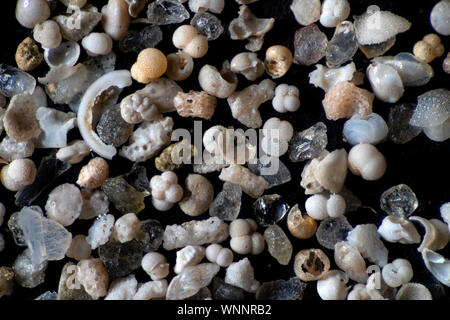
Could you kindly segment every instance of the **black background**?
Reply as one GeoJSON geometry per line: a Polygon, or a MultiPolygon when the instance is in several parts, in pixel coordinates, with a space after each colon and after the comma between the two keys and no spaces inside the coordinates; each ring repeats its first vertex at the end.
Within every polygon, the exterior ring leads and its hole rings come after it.
{"type": "MultiPolygon", "coordinates": [[[[387,173],[377,182],[368,182],[349,173],[345,185],[361,199],[365,207],[346,216],[353,226],[363,223],[373,223],[378,226],[385,214],[379,207],[379,198],[382,192],[392,186],[402,183],[409,185],[415,192],[420,204],[415,214],[427,218],[439,218],[439,206],[450,200],[450,140],[440,143],[433,142],[423,134],[404,145],[397,145],[389,141],[376,145],[386,158],[388,165],[387,173]]],[[[342,141],[342,130],[345,120],[333,121],[326,120],[321,103],[325,92],[308,84],[308,74],[316,68],[294,65],[284,77],[275,80],[276,84],[285,83],[299,86],[301,105],[299,110],[293,113],[280,114],[274,111],[269,102],[261,106],[260,110],[264,121],[275,116],[291,122],[297,132],[303,130],[322,120],[328,127],[328,151],[343,147],[349,152],[350,146],[342,141]]],[[[402,52],[411,52],[414,43],[433,30],[429,22],[429,14],[436,1],[416,1],[350,0],[351,15],[361,15],[369,5],[378,5],[383,10],[389,10],[406,18],[413,23],[409,31],[398,36],[396,44],[386,54],[393,55],[402,52]]],[[[224,60],[230,60],[238,53],[245,51],[246,41],[229,40],[228,23],[237,16],[238,6],[235,1],[227,0],[225,8],[220,17],[226,30],[217,40],[210,42],[210,49],[204,58],[195,60],[194,72],[189,79],[179,83],[185,92],[191,90],[201,90],[197,80],[198,70],[206,63],[220,67],[224,60]]],[[[293,33],[300,28],[289,8],[291,0],[261,0],[248,6],[259,17],[274,17],[276,21],[273,29],[266,35],[264,46],[258,53],[259,59],[264,59],[264,52],[269,46],[277,44],[285,45],[293,51],[293,33]]],[[[14,18],[15,0],[2,1],[0,16],[2,35],[0,62],[15,65],[14,54],[18,44],[26,37],[32,35],[32,30],[21,27],[14,18]]],[[[389,261],[402,257],[412,262],[415,274],[412,281],[424,283],[431,289],[435,299],[449,299],[449,289],[438,285],[426,269],[417,250],[418,245],[393,244],[384,242],[389,251],[389,261]]],[[[262,282],[293,277],[293,258],[288,266],[281,266],[265,251],[257,256],[248,256],[255,269],[255,278],[262,282]]],[[[298,203],[303,211],[306,197],[299,183],[304,163],[291,163],[286,155],[281,158],[291,171],[292,182],[267,190],[265,194],[279,193],[292,206],[298,203]]],[[[49,262],[44,283],[33,289],[25,289],[16,284],[13,295],[2,300],[33,299],[48,290],[56,291],[61,270],[68,258],[61,261],[49,262]]],[[[7,222],[10,215],[19,209],[14,204],[14,194],[0,186],[0,201],[6,205],[7,211],[4,224],[0,229],[6,240],[6,248],[0,255],[0,265],[11,266],[15,258],[24,249],[16,246],[7,228],[7,222]]],[[[417,88],[407,88],[400,102],[415,102],[418,95],[435,88],[449,88],[450,76],[442,71],[443,56],[430,63],[435,71],[435,77],[425,86],[417,88]]],[[[153,208],[149,196],[146,200],[146,209],[138,215],[141,220],[151,218],[160,220],[163,226],[192,220],[176,207],[168,212],[160,213],[153,208]]],[[[203,121],[204,130],[217,124],[247,129],[232,117],[226,100],[220,100],[215,114],[210,121],[203,121]]],[[[320,247],[314,237],[309,240],[299,240],[290,235],[286,227],[286,218],[278,224],[284,228],[294,247],[293,255],[305,248],[320,247]]],[[[176,51],[171,42],[171,35],[178,25],[161,26],[165,38],[157,47],[167,55],[176,51]]],[[[118,57],[115,69],[129,69],[138,55],[134,53],[122,54],[115,43],[114,50],[118,57]]],[[[132,162],[116,156],[110,163],[112,177],[131,170],[132,162]]],[[[83,162],[72,167],[53,187],[64,182],[74,183],[80,168],[92,157],[87,157],[83,162]]],[[[243,194],[240,218],[253,216],[252,204],[254,200],[243,194]]],[[[77,221],[67,229],[74,234],[86,233],[92,221],[77,221]]],[[[391,105],[375,100],[373,110],[386,120],[391,105]]],[[[175,127],[193,129],[193,119],[181,117],[174,113],[175,127]]],[[[358,70],[365,71],[369,62],[359,50],[354,58],[358,70]]],[[[223,186],[217,172],[205,175],[214,185],[216,195],[223,186]]],[[[304,300],[319,299],[314,282],[309,284],[304,300]]],[[[38,166],[41,158],[56,150],[36,150],[32,158],[38,166]]],[[[150,177],[158,173],[152,159],[144,163],[150,177]]],[[[189,166],[177,171],[182,186],[185,178],[193,169],[189,166]]],[[[43,64],[31,73],[35,77],[44,76],[49,69],[43,64]]],[[[149,277],[140,269],[135,273],[139,282],[150,281],[149,277]]],[[[135,83],[132,87],[126,88],[120,97],[125,96],[143,86],[135,83]]],[[[239,76],[238,91],[252,84],[239,76]]],[[[167,253],[162,248],[173,268],[175,260],[175,250],[167,253]]],[[[334,29],[326,28],[319,24],[320,29],[331,39],[334,29]]],[[[48,193],[33,203],[44,207],[48,193]]],[[[334,270],[333,251],[322,248],[330,258],[334,270]]],[[[80,137],[76,129],[69,134],[70,140],[80,137]]],[[[108,1],[90,1],[99,8],[108,1]]],[[[110,211],[117,219],[120,215],[111,204],[110,211]]],[[[450,246],[440,253],[450,258],[450,246]]],[[[448,38],[441,37],[448,51],[448,38]]],[[[131,25],[132,30],[145,27],[141,25],[131,25]]],[[[367,79],[362,87],[371,90],[367,79]]],[[[62,5],[58,5],[56,13],[65,10],[62,5]]],[[[197,219],[209,218],[208,212],[197,219]]],[[[58,106],[62,110],[68,111],[68,107],[58,106]]],[[[243,258],[235,254],[235,261],[243,258]]],[[[419,232],[423,235],[423,229],[418,225],[419,232]]],[[[224,269],[218,275],[223,278],[224,269]]],[[[94,30],[101,31],[100,25],[94,30]]],[[[85,58],[84,52],[79,61],[85,58]]]]}

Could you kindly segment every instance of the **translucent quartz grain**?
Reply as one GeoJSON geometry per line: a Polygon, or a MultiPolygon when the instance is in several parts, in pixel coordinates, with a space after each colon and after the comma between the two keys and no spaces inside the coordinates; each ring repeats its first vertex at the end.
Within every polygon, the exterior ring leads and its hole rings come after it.
{"type": "Polygon", "coordinates": [[[318,242],[325,248],[333,250],[336,243],[345,240],[348,234],[353,228],[345,217],[342,216],[337,218],[328,218],[322,221],[319,226],[316,232],[316,237],[318,242]]]}
{"type": "Polygon", "coordinates": [[[315,24],[311,24],[307,26],[300,29],[295,32],[294,39],[295,54],[294,55],[294,63],[308,66],[316,63],[325,56],[328,43],[327,37],[324,33],[320,31],[319,27],[315,24]]]}
{"type": "Polygon", "coordinates": [[[392,141],[397,144],[402,144],[406,143],[410,141],[416,137],[422,132],[422,128],[411,125],[409,123],[412,116],[417,105],[410,103],[403,103],[391,108],[389,115],[388,122],[389,132],[389,136],[392,141]]]}
{"type": "Polygon", "coordinates": [[[290,181],[291,181],[291,172],[283,162],[279,159],[275,157],[263,156],[258,159],[256,164],[250,163],[249,162],[248,167],[254,174],[259,175],[265,179],[268,183],[267,189],[276,186],[281,185],[290,181]]]}
{"type": "Polygon", "coordinates": [[[145,197],[146,196],[150,195],[151,191],[149,183],[149,179],[147,173],[147,169],[143,166],[138,163],[134,163],[132,167],[131,171],[124,175],[125,180],[133,187],[138,191],[142,193],[145,197]]]}
{"type": "Polygon", "coordinates": [[[135,30],[129,31],[125,37],[119,42],[119,49],[123,52],[134,52],[138,53],[143,50],[147,48],[154,48],[157,44],[161,42],[163,38],[163,34],[159,26],[150,25],[140,30],[135,30]]]}
{"type": "Polygon", "coordinates": [[[234,286],[226,283],[221,279],[217,277],[216,276],[213,280],[212,294],[214,299],[217,300],[244,300],[245,298],[245,294],[243,289],[234,286]]]}
{"type": "Polygon", "coordinates": [[[103,191],[111,202],[113,203],[117,210],[123,213],[128,213],[132,212],[137,214],[145,208],[144,199],[144,195],[138,191],[129,184],[126,181],[122,176],[110,178],[105,181],[102,186],[103,191]]]}
{"type": "Polygon", "coordinates": [[[17,94],[25,93],[32,94],[36,86],[36,81],[34,77],[24,71],[14,67],[4,64],[0,64],[0,93],[7,97],[12,97],[17,94]]]}
{"type": "Polygon", "coordinates": [[[352,22],[348,21],[344,21],[337,26],[335,30],[334,34],[332,38],[328,43],[326,51],[326,56],[327,66],[331,68],[335,68],[352,59],[358,49],[358,42],[356,36],[355,30],[352,22]]]}
{"type": "Polygon", "coordinates": [[[325,124],[321,122],[319,122],[307,129],[300,132],[295,133],[293,137],[289,143],[289,157],[292,162],[298,162],[307,160],[315,158],[319,156],[321,152],[325,149],[328,142],[327,135],[327,128],[325,124]]]}
{"type": "Polygon", "coordinates": [[[289,210],[289,206],[283,199],[280,195],[276,194],[270,195],[265,195],[259,198],[253,203],[253,207],[256,219],[259,224],[263,226],[268,226],[273,225],[280,221],[286,214],[289,210]]]}
{"type": "Polygon", "coordinates": [[[287,265],[291,259],[293,250],[292,244],[282,229],[277,225],[272,225],[267,228],[264,233],[264,237],[267,244],[269,253],[282,265],[287,265]]]}
{"type": "Polygon", "coordinates": [[[12,266],[14,273],[14,278],[17,283],[21,286],[27,288],[33,288],[37,286],[45,281],[45,272],[49,263],[46,261],[37,264],[32,261],[30,249],[25,249],[22,253],[18,255],[14,262],[12,266]]]}
{"type": "Polygon", "coordinates": [[[147,11],[147,17],[150,23],[156,25],[164,25],[171,24],[180,23],[189,18],[189,13],[183,5],[179,1],[175,0],[157,0],[149,4],[147,11]]]}
{"type": "Polygon", "coordinates": [[[208,12],[199,12],[195,14],[190,23],[193,26],[198,30],[198,32],[206,37],[208,41],[217,40],[224,31],[221,21],[214,15],[208,12]]]}
{"type": "Polygon", "coordinates": [[[387,190],[381,195],[380,200],[380,208],[388,214],[405,218],[409,217],[418,207],[418,201],[416,196],[412,189],[408,186],[404,184],[400,184],[392,187],[387,190]]]}
{"type": "Polygon", "coordinates": [[[242,190],[240,186],[232,183],[224,182],[222,191],[219,192],[216,197],[211,204],[209,208],[209,213],[211,217],[215,216],[223,220],[227,221],[231,221],[235,220],[238,216],[240,211],[241,206],[242,190]]]}
{"type": "Polygon", "coordinates": [[[307,286],[307,284],[299,279],[295,277],[288,280],[277,280],[268,282],[264,282],[256,292],[256,300],[302,300],[307,286]]]}
{"type": "Polygon", "coordinates": [[[145,253],[146,252],[155,251],[159,249],[163,241],[164,233],[164,228],[158,220],[152,219],[141,221],[140,232],[141,230],[141,235],[138,236],[137,239],[140,243],[145,253]]]}

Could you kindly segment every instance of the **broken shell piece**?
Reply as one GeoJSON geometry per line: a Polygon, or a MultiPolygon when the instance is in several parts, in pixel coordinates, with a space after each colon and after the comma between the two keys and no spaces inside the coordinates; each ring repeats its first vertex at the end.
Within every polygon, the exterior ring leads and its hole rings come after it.
{"type": "Polygon", "coordinates": [[[320,0],[293,0],[290,9],[293,13],[295,18],[299,24],[306,26],[311,24],[319,20],[321,13],[322,6],[320,0]]]}
{"type": "Polygon", "coordinates": [[[182,25],[175,30],[172,37],[172,41],[175,47],[182,50],[193,58],[200,58],[206,55],[208,51],[208,41],[206,37],[198,32],[196,28],[190,25],[182,25]]]}
{"type": "Polygon", "coordinates": [[[244,290],[248,292],[255,293],[260,286],[260,282],[257,281],[254,276],[254,270],[248,258],[245,258],[237,262],[233,263],[226,269],[225,282],[228,284],[235,286],[244,290]]]}
{"type": "Polygon", "coordinates": [[[279,78],[286,74],[291,66],[293,61],[293,57],[291,51],[287,47],[280,45],[275,45],[268,48],[266,52],[265,64],[265,68],[268,74],[274,79],[279,78]]]}
{"type": "Polygon", "coordinates": [[[319,193],[324,191],[324,189],[317,180],[315,176],[315,172],[317,171],[318,164],[330,153],[326,150],[323,150],[319,156],[309,161],[304,167],[301,176],[301,180],[300,184],[305,190],[305,194],[314,194],[319,193]]]}
{"type": "Polygon", "coordinates": [[[130,16],[128,12],[128,6],[124,0],[109,0],[107,4],[102,9],[102,25],[104,30],[113,40],[118,41],[122,39],[127,33],[130,22],[130,16]]]}
{"type": "Polygon", "coordinates": [[[407,283],[413,278],[413,270],[411,264],[408,260],[399,258],[388,264],[383,267],[382,272],[383,281],[390,287],[395,288],[407,283]]]}
{"type": "Polygon", "coordinates": [[[148,1],[149,0],[125,0],[125,1],[128,5],[128,12],[131,17],[136,18],[139,14],[145,7],[148,1]]]}
{"type": "Polygon", "coordinates": [[[243,52],[236,55],[231,61],[231,71],[238,74],[242,74],[247,80],[254,81],[258,78],[263,75],[265,70],[264,63],[258,58],[256,53],[250,52],[243,52]]]}
{"type": "Polygon", "coordinates": [[[417,230],[412,222],[401,217],[390,215],[384,218],[381,224],[378,229],[378,232],[384,240],[394,243],[398,242],[404,244],[414,244],[420,242],[420,236],[417,230]]]}
{"type": "Polygon", "coordinates": [[[444,222],[449,226],[449,231],[450,229],[450,202],[446,202],[440,206],[440,214],[444,222]]]}
{"type": "Polygon", "coordinates": [[[71,112],[65,113],[52,108],[40,107],[36,112],[36,118],[39,122],[41,130],[40,135],[33,140],[36,148],[61,148],[67,146],[67,135],[70,130],[75,127],[76,121],[75,114],[71,112]]]}
{"type": "Polygon", "coordinates": [[[83,138],[87,145],[95,152],[101,156],[111,160],[116,153],[116,148],[113,146],[104,144],[94,130],[93,115],[95,105],[95,101],[104,91],[113,86],[121,88],[131,85],[131,76],[129,70],[120,70],[118,71],[113,71],[106,74],[101,77],[92,84],[90,86],[85,93],[80,103],[78,114],[78,127],[83,138]]]}
{"type": "Polygon", "coordinates": [[[225,0],[189,0],[188,6],[191,11],[196,13],[200,10],[208,10],[214,13],[221,13],[224,8],[225,4],[225,0]]]}
{"type": "Polygon", "coordinates": [[[69,16],[65,15],[59,15],[51,19],[57,22],[60,28],[61,33],[64,39],[71,41],[77,42],[90,33],[94,28],[102,19],[102,13],[99,13],[97,8],[93,6],[86,6],[81,10],[72,10],[73,13],[69,16]],[[74,22],[78,22],[79,28],[74,28],[74,22]]]}
{"type": "Polygon", "coordinates": [[[97,258],[92,258],[88,259],[82,260],[77,264],[77,269],[75,273],[76,278],[90,296],[95,300],[96,300],[100,297],[106,296],[109,283],[109,279],[107,270],[101,260],[97,258]]]}
{"type": "Polygon", "coordinates": [[[447,227],[442,221],[435,219],[430,220],[417,216],[412,216],[408,219],[421,223],[425,230],[425,234],[422,240],[422,242],[418,249],[419,252],[423,252],[424,248],[434,251],[442,249],[447,245],[450,240],[450,232],[447,227]]]}
{"type": "Polygon", "coordinates": [[[294,260],[294,271],[297,277],[306,282],[318,280],[322,278],[328,271],[330,267],[330,261],[324,252],[320,249],[305,249],[297,253],[294,260]]]}
{"type": "Polygon", "coordinates": [[[259,128],[262,124],[262,119],[259,111],[258,110],[261,104],[272,99],[275,93],[275,83],[269,79],[265,79],[257,85],[252,85],[241,91],[234,92],[227,100],[232,112],[232,116],[246,126],[252,128],[259,128]]]}
{"type": "Polygon", "coordinates": [[[332,152],[327,155],[318,163],[316,171],[314,173],[315,179],[316,177],[318,183],[324,188],[334,193],[339,193],[343,187],[347,174],[347,152],[343,149],[339,149],[332,152]]]}
{"type": "Polygon", "coordinates": [[[190,246],[190,245],[176,252],[176,263],[173,271],[177,274],[181,273],[185,267],[193,266],[197,265],[202,261],[205,256],[205,248],[201,246],[190,246]]]}
{"type": "Polygon", "coordinates": [[[46,107],[47,103],[45,94],[41,87],[37,87],[32,95],[26,93],[15,95],[11,100],[3,118],[3,124],[7,135],[15,140],[15,141],[20,142],[29,140],[38,135],[40,131],[39,123],[36,117],[36,113],[39,107],[46,107]]]}
{"type": "Polygon", "coordinates": [[[155,154],[170,142],[173,124],[173,119],[170,117],[164,117],[164,118],[150,122],[144,122],[134,131],[129,140],[129,146],[123,146],[120,151],[120,155],[134,162],[142,162],[147,160],[154,156],[155,154]]]}
{"type": "Polygon", "coordinates": [[[357,114],[362,117],[368,116],[372,111],[372,104],[374,99],[374,95],[368,91],[357,87],[353,84],[347,81],[343,81],[335,85],[327,92],[323,101],[322,102],[328,120],[336,120],[342,118],[349,118],[355,114],[357,114]]]}
{"type": "Polygon", "coordinates": [[[388,65],[380,63],[372,63],[367,69],[367,76],[371,85],[373,91],[376,97],[382,101],[390,103],[395,103],[403,96],[404,90],[404,86],[401,78],[397,71],[392,67],[388,65]]]}
{"type": "Polygon", "coordinates": [[[214,190],[213,186],[210,181],[201,175],[197,174],[190,174],[185,181],[185,193],[184,197],[178,204],[181,210],[186,214],[190,216],[198,216],[202,214],[208,210],[210,205],[214,198],[214,190]]]}
{"type": "Polygon", "coordinates": [[[192,57],[188,54],[182,51],[176,53],[172,53],[167,56],[167,67],[166,76],[170,79],[177,81],[182,81],[188,78],[193,72],[194,64],[192,57]]]}
{"type": "Polygon", "coordinates": [[[120,242],[121,243],[125,243],[131,241],[136,238],[140,238],[142,235],[142,224],[141,222],[134,213],[129,213],[122,216],[116,220],[111,238],[120,242]]]}
{"type": "Polygon", "coordinates": [[[200,70],[198,78],[200,85],[204,91],[213,96],[220,98],[228,98],[235,90],[237,86],[238,82],[237,76],[230,70],[230,65],[227,60],[223,64],[222,70],[219,72],[216,67],[207,64],[203,66],[200,70]]]}
{"type": "Polygon", "coordinates": [[[15,60],[19,69],[26,71],[31,71],[38,67],[41,63],[43,59],[43,54],[40,52],[38,47],[34,41],[29,37],[27,37],[21,42],[17,48],[15,55],[15,60]]]}
{"type": "Polygon", "coordinates": [[[348,233],[347,238],[347,242],[351,245],[358,249],[362,256],[372,262],[382,267],[387,264],[388,258],[388,251],[381,240],[376,227],[374,224],[361,224],[356,226],[353,230],[348,233]]]}
{"type": "MultiPolygon", "coordinates": [[[[181,87],[174,81],[166,78],[160,78],[152,81],[148,84],[142,89],[137,91],[133,94],[124,98],[124,100],[129,99],[134,95],[138,95],[142,96],[136,100],[137,105],[139,105],[141,100],[140,99],[148,98],[150,101],[150,103],[156,105],[160,113],[164,113],[171,112],[176,110],[173,103],[174,98],[178,93],[183,91],[181,87]]],[[[142,114],[145,111],[141,111],[142,114]]]]}
{"type": "Polygon", "coordinates": [[[263,178],[254,174],[248,169],[239,165],[235,164],[231,164],[229,167],[223,168],[219,176],[220,180],[240,185],[242,189],[246,194],[255,199],[259,197],[263,194],[265,190],[268,186],[268,182],[263,178]]]}
{"type": "Polygon", "coordinates": [[[263,44],[265,34],[273,28],[275,20],[274,18],[266,19],[261,18],[257,18],[250,10],[246,5],[241,5],[239,11],[239,16],[231,21],[229,28],[230,35],[232,40],[238,40],[249,39],[249,43],[244,47],[248,50],[254,52],[260,50],[263,44]]]}
{"type": "Polygon", "coordinates": [[[400,288],[396,295],[395,300],[433,300],[430,292],[427,287],[419,283],[406,283],[400,288]]]}
{"type": "Polygon", "coordinates": [[[370,181],[374,181],[379,179],[383,176],[386,171],[387,165],[385,157],[380,153],[376,147],[370,144],[359,144],[354,146],[353,146],[349,153],[348,158],[348,167],[351,172],[356,175],[360,176],[364,179],[370,181]]]}
{"type": "Polygon", "coordinates": [[[343,81],[352,81],[353,78],[356,71],[356,68],[354,62],[352,62],[340,68],[332,68],[330,69],[320,64],[316,64],[316,70],[315,70],[309,74],[309,82],[315,86],[320,88],[327,92],[334,86],[339,83],[343,81]]]}
{"type": "Polygon", "coordinates": [[[78,60],[80,53],[80,45],[76,42],[70,41],[61,43],[58,47],[51,49],[44,49],[44,58],[46,62],[50,68],[56,68],[64,65],[69,66],[74,66],[78,60]]]}
{"type": "Polygon", "coordinates": [[[450,287],[450,261],[443,256],[429,249],[425,248],[422,252],[422,257],[427,268],[433,275],[436,279],[448,287],[450,287]]]}
{"type": "Polygon", "coordinates": [[[359,16],[354,17],[355,22],[354,23],[357,38],[360,45],[366,45],[379,44],[393,37],[399,33],[406,32],[411,27],[411,23],[407,20],[388,11],[380,11],[380,8],[376,6],[369,6],[366,12],[359,16]]]}
{"type": "Polygon", "coordinates": [[[72,140],[67,146],[60,149],[58,151],[56,154],[56,158],[62,161],[72,164],[76,164],[80,162],[90,153],[90,149],[87,145],[83,140],[72,140]]]}
{"type": "Polygon", "coordinates": [[[354,247],[344,241],[342,241],[335,244],[334,251],[334,259],[336,264],[341,270],[345,271],[349,278],[353,280],[358,282],[363,283],[367,280],[367,267],[363,257],[362,257],[357,248],[354,247]]]}
{"type": "Polygon", "coordinates": [[[220,243],[229,237],[229,231],[228,224],[216,217],[213,217],[205,220],[194,220],[186,222],[181,225],[167,225],[164,234],[164,241],[163,246],[165,250],[171,250],[184,247],[188,245],[200,245],[214,243],[220,243]]]}
{"type": "Polygon", "coordinates": [[[200,92],[191,90],[187,93],[179,92],[175,98],[174,96],[174,105],[177,110],[178,114],[183,117],[199,117],[208,120],[213,116],[217,103],[217,99],[203,91],[200,92]]]}
{"type": "Polygon", "coordinates": [[[302,214],[298,207],[297,203],[288,213],[287,221],[287,225],[289,230],[294,237],[301,239],[308,239],[312,237],[316,233],[317,227],[317,222],[307,214],[302,214]]]}
{"type": "Polygon", "coordinates": [[[163,279],[164,280],[150,281],[139,285],[137,291],[132,300],[153,300],[162,299],[166,297],[167,290],[168,286],[167,280],[163,279]]]}
{"type": "Polygon", "coordinates": [[[62,40],[62,36],[58,24],[54,21],[48,20],[44,22],[35,26],[33,30],[33,38],[45,49],[53,49],[59,46],[62,40]]]}
{"type": "Polygon", "coordinates": [[[121,114],[122,118],[127,122],[131,124],[137,124],[146,121],[151,122],[160,119],[161,115],[158,108],[148,97],[141,93],[137,92],[128,96],[123,99],[120,104],[121,114]]]}
{"type": "Polygon", "coordinates": [[[366,144],[370,144],[374,145],[379,143],[383,141],[387,136],[389,132],[388,126],[384,120],[381,116],[375,113],[371,113],[371,114],[364,118],[357,115],[352,116],[351,119],[347,120],[344,126],[343,132],[344,140],[352,145],[356,145],[360,143],[366,144]]]}
{"type": "Polygon", "coordinates": [[[347,287],[346,284],[348,282],[348,278],[344,272],[337,270],[329,270],[317,283],[317,292],[322,300],[345,300],[347,294],[351,287],[347,287]]]}
{"type": "Polygon", "coordinates": [[[413,50],[414,56],[426,63],[430,63],[436,58],[440,57],[445,53],[445,49],[441,41],[439,36],[435,34],[428,34],[420,41],[419,41],[414,45],[413,50]]]}
{"type": "Polygon", "coordinates": [[[85,84],[88,79],[88,69],[81,63],[74,66],[63,65],[57,68],[50,69],[44,78],[37,78],[40,83],[45,85],[46,92],[52,101],[57,104],[68,104],[81,93],[85,88],[85,84]]]}
{"type": "Polygon", "coordinates": [[[114,228],[115,219],[113,215],[109,214],[105,214],[103,215],[99,215],[95,220],[91,226],[88,231],[88,236],[85,240],[90,244],[92,251],[104,245],[109,241],[114,228]]]}

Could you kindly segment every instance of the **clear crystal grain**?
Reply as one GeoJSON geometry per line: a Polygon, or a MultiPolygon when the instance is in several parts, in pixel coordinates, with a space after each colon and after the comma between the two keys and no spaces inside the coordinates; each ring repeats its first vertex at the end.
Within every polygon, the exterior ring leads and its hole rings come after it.
{"type": "Polygon", "coordinates": [[[289,157],[291,161],[296,162],[304,161],[318,157],[325,148],[328,142],[327,133],[327,128],[325,124],[321,122],[319,122],[304,131],[295,133],[289,144],[289,157]]]}
{"type": "Polygon", "coordinates": [[[211,217],[215,216],[223,220],[227,221],[231,221],[235,220],[238,216],[241,208],[242,188],[238,185],[227,182],[224,182],[222,191],[219,192],[216,197],[211,204],[209,209],[209,213],[211,217]]]}
{"type": "Polygon", "coordinates": [[[390,188],[384,192],[381,196],[380,201],[380,205],[381,209],[387,213],[387,214],[406,218],[410,216],[417,208],[419,203],[415,194],[412,189],[408,186],[404,184],[400,184],[390,188]]]}
{"type": "Polygon", "coordinates": [[[157,0],[149,4],[147,11],[147,17],[150,23],[156,25],[164,25],[171,24],[180,23],[189,18],[189,13],[183,5],[179,1],[175,0],[157,0]]]}
{"type": "Polygon", "coordinates": [[[345,217],[342,216],[337,218],[328,218],[322,221],[319,226],[316,232],[316,237],[319,244],[328,249],[334,250],[335,244],[346,239],[347,235],[353,228],[345,217]]]}
{"type": "Polygon", "coordinates": [[[292,245],[289,239],[281,228],[277,225],[272,225],[267,228],[264,233],[264,237],[267,244],[269,253],[282,265],[287,265],[291,259],[292,255],[293,249],[292,245]]]}

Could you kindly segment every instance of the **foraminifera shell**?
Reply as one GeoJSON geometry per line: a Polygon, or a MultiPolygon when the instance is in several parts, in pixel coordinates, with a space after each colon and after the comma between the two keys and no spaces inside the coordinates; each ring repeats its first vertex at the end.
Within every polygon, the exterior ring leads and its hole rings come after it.
{"type": "Polygon", "coordinates": [[[359,115],[355,115],[345,123],[343,131],[343,135],[345,140],[352,145],[355,145],[359,143],[366,143],[374,145],[383,141],[387,136],[389,129],[386,123],[382,117],[375,113],[373,113],[364,118],[360,117],[359,115]]]}
{"type": "Polygon", "coordinates": [[[61,45],[56,48],[52,49],[44,49],[44,58],[46,62],[51,68],[55,68],[63,65],[74,66],[78,60],[80,53],[80,47],[78,43],[71,41],[61,43],[61,45]]]}
{"type": "Polygon", "coordinates": [[[425,248],[422,252],[422,257],[427,268],[431,272],[435,278],[445,285],[450,287],[450,261],[443,256],[429,249],[425,248]]]}

